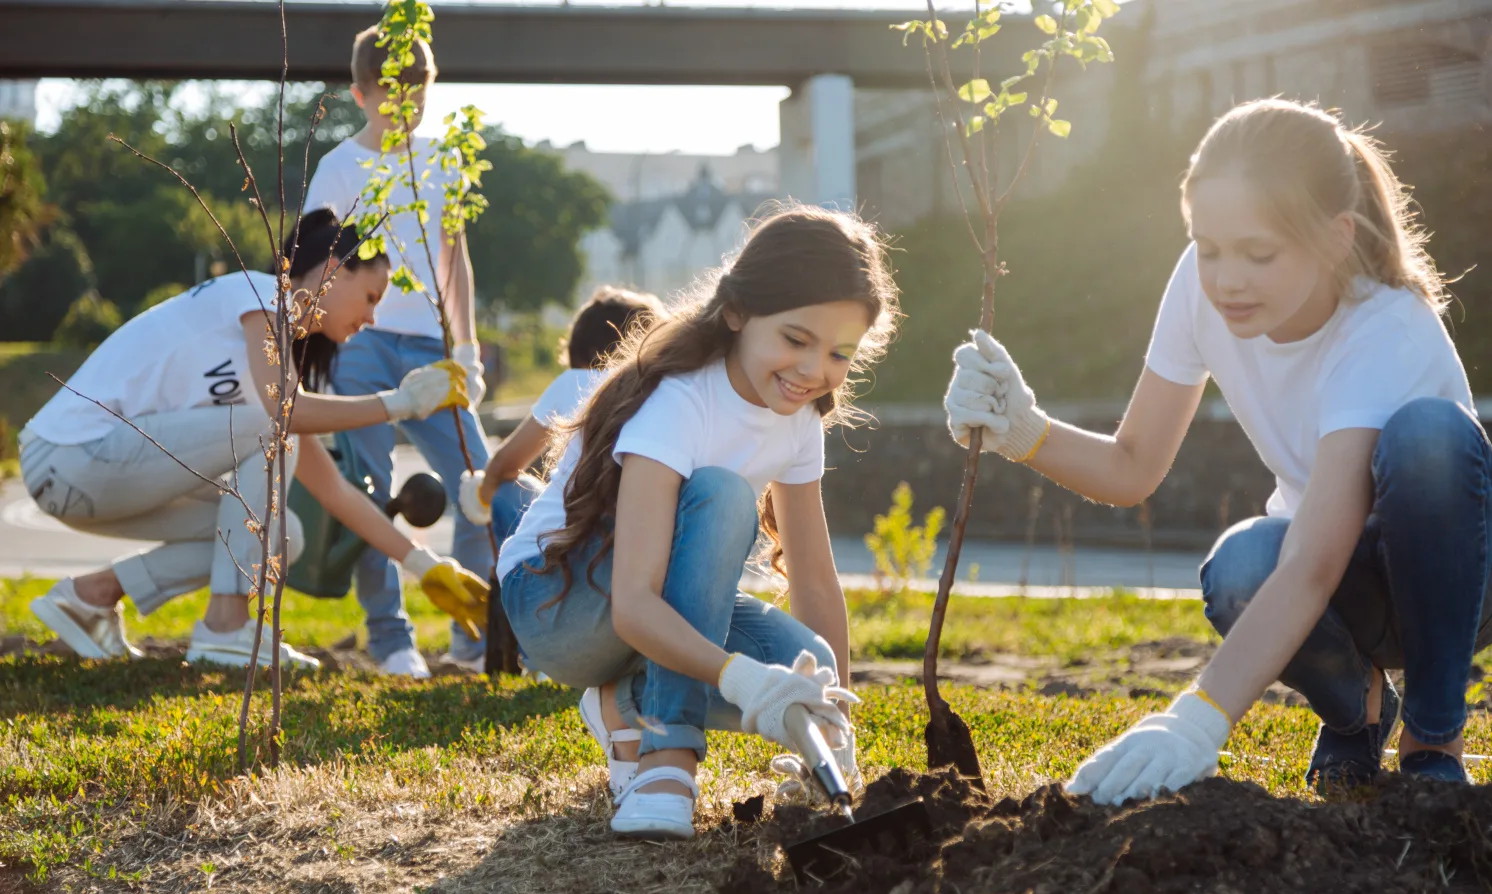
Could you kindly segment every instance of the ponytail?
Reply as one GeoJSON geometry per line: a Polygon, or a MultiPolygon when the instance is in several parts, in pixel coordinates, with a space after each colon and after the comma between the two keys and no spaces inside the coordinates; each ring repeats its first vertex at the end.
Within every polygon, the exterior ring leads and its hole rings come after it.
{"type": "Polygon", "coordinates": [[[1357,215],[1357,233],[1354,249],[1364,273],[1391,286],[1411,289],[1437,311],[1441,311],[1448,301],[1444,281],[1427,250],[1428,235],[1419,224],[1408,189],[1391,169],[1385,151],[1377,140],[1361,130],[1343,128],[1342,138],[1353,158],[1360,191],[1357,215]]]}

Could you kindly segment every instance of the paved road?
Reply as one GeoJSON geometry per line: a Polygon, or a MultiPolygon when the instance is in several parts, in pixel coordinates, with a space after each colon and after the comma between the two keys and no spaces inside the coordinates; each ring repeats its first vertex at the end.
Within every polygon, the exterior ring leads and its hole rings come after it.
{"type": "MultiPolygon", "coordinates": [[[[1134,589],[1159,597],[1196,597],[1198,554],[1081,548],[1066,556],[1050,546],[1027,551],[1022,545],[969,541],[964,547],[958,591],[974,595],[1008,594],[1024,582],[1029,596],[1089,596],[1116,586],[1134,589]],[[968,572],[977,563],[979,576],[971,583],[968,572]]],[[[39,511],[16,480],[0,485],[0,575],[58,577],[95,570],[113,557],[145,546],[143,542],[94,536],[72,531],[39,511]]],[[[835,537],[833,544],[837,565],[850,586],[869,586],[875,562],[858,537],[835,537]]],[[[405,530],[438,551],[449,543],[452,520],[449,514],[429,530],[405,530]]],[[[396,451],[395,480],[400,481],[424,467],[423,461],[411,447],[401,447],[396,451]]],[[[924,580],[913,584],[922,589],[933,589],[936,581],[924,580]]],[[[931,568],[941,569],[942,550],[931,568]]]]}

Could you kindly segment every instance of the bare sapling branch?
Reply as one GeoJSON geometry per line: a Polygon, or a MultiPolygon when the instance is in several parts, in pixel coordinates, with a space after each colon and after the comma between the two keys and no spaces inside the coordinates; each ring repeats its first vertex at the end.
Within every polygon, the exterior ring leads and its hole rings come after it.
{"type": "MultiPolygon", "coordinates": [[[[1088,62],[1112,62],[1111,48],[1096,32],[1101,22],[1119,11],[1113,0],[1060,0],[1052,5],[1057,15],[1037,14],[1029,21],[1048,39],[1020,56],[1025,70],[995,83],[982,75],[984,43],[1002,31],[1002,4],[986,6],[975,0],[974,16],[956,37],[938,17],[932,0],[927,0],[928,20],[913,20],[894,27],[906,41],[916,34],[922,37],[929,75],[965,222],[980,258],[983,273],[979,325],[985,332],[993,329],[996,285],[1007,270],[999,253],[999,218],[1018,183],[1024,178],[1042,132],[1064,139],[1070,132],[1070,122],[1053,117],[1058,103],[1050,94],[1058,58],[1069,57],[1085,68],[1088,62]],[[997,136],[1008,123],[1008,113],[1024,108],[1035,121],[1015,171],[1004,183],[1000,182],[997,136]],[[954,51],[967,46],[973,53],[972,77],[960,85],[954,75],[954,51]],[[960,168],[969,182],[982,226],[976,225],[958,187],[960,168]],[[1040,76],[1038,98],[1032,103],[1028,83],[1040,76]]],[[[939,691],[937,676],[942,632],[972,505],[983,432],[976,429],[971,436],[949,542],[924,648],[923,681],[930,717],[926,733],[929,767],[953,765],[964,775],[982,782],[982,774],[968,725],[954,713],[939,691]]]]}

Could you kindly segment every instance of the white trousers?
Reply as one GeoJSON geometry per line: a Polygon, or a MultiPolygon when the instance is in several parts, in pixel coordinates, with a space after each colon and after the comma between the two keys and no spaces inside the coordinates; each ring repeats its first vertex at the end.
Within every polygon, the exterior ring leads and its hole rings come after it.
{"type": "MultiPolygon", "coordinates": [[[[216,405],[141,416],[131,421],[177,458],[173,458],[122,421],[108,436],[78,445],[59,445],[22,431],[20,461],[27,490],[43,510],[70,527],[90,534],[163,541],[161,545],[116,559],[111,565],[122,587],[142,613],[150,613],[175,596],[209,585],[213,594],[248,594],[257,565],[263,561],[258,536],[247,528],[248,515],[239,500],[192,474],[182,464],[207,478],[234,486],[257,517],[264,519],[270,485],[262,443],[270,430],[260,414],[250,414],[241,407],[216,405]]],[[[304,540],[298,518],[285,512],[290,551],[286,566],[300,554],[304,540]]],[[[286,475],[293,475],[297,452],[286,455],[286,475]]],[[[270,527],[273,550],[278,525],[270,527]]]]}

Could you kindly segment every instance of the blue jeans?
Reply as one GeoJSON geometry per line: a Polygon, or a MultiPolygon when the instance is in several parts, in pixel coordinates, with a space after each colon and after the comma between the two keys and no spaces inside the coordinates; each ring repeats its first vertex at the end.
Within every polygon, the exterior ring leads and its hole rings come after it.
{"type": "MultiPolygon", "coordinates": [[[[501,598],[528,666],[573,687],[596,687],[617,681],[617,704],[628,725],[643,730],[640,751],[644,754],[660,749],[688,748],[705,757],[705,729],[740,730],[741,712],[711,684],[661,667],[643,657],[614,633],[609,595],[612,571],[610,551],[587,573],[602,544],[597,536],[567,557],[574,584],[564,598],[550,605],[563,590],[563,575],[558,568],[543,575],[519,565],[502,580],[501,598]]],[[[661,598],[711,642],[763,662],[790,665],[804,649],[815,655],[820,665],[834,667],[833,651],[825,640],[783,610],[737,591],[738,582],[755,540],[757,527],[756,500],[750,485],[735,473],[719,468],[701,468],[681,485],[675,530],[661,598]]]]}
{"type": "MultiPolygon", "coordinates": [[[[339,349],[332,371],[332,385],[339,395],[361,395],[396,388],[406,372],[444,358],[441,340],[365,328],[339,349]]],[[[414,646],[413,628],[404,609],[397,565],[375,549],[365,550],[355,572],[356,595],[366,615],[369,655],[378,662],[397,651],[414,646]]],[[[444,483],[450,507],[457,507],[460,478],[466,467],[450,412],[440,411],[428,418],[397,423],[444,483]]],[[[390,498],[395,433],[392,425],[385,423],[348,431],[355,453],[373,481],[374,499],[382,505],[390,498]]],[[[460,511],[454,511],[455,531],[449,555],[470,571],[486,578],[494,565],[494,557],[486,528],[469,522],[460,511]]],[[[481,469],[489,458],[484,438],[474,414],[463,408],[460,413],[467,448],[476,467],[481,469]]],[[[462,660],[482,657],[484,645],[469,638],[453,622],[451,632],[451,653],[462,660]]]]}
{"type": "MultiPolygon", "coordinates": [[[[1477,420],[1453,401],[1425,397],[1406,404],[1385,424],[1372,458],[1373,504],[1366,528],[1331,603],[1279,679],[1302,694],[1327,727],[1344,734],[1356,733],[1366,725],[1368,688],[1379,667],[1405,669],[1404,723],[1415,738],[1427,744],[1445,744],[1460,735],[1466,717],[1465,694],[1473,654],[1492,642],[1489,606],[1489,534],[1492,530],[1492,447],[1477,420]]],[[[1221,536],[1200,570],[1206,617],[1225,636],[1275,567],[1289,523],[1285,518],[1256,518],[1236,524],[1221,536]]]]}
{"type": "Polygon", "coordinates": [[[491,520],[499,545],[514,533],[525,512],[544,487],[543,482],[528,473],[520,475],[517,479],[503,482],[496,488],[491,505],[491,520]]]}

